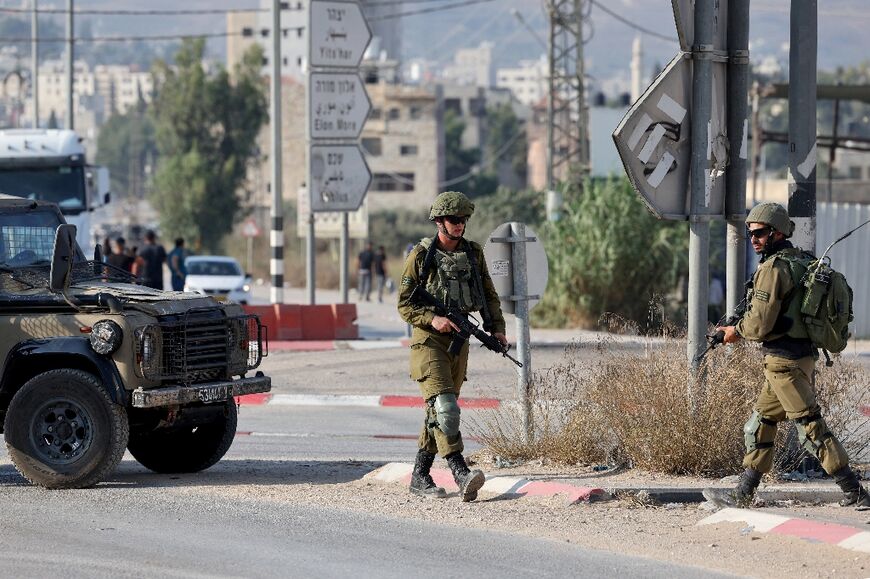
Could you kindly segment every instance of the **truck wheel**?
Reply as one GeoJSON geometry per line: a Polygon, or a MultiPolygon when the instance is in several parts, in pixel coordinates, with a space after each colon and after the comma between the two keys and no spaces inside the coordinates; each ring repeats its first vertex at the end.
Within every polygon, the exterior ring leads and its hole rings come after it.
{"type": "Polygon", "coordinates": [[[220,461],[231,445],[235,435],[237,423],[237,408],[232,398],[224,404],[224,412],[220,413],[211,423],[165,430],[131,433],[128,449],[135,459],[146,468],[159,473],[184,473],[197,472],[208,468],[220,461]]]}
{"type": "Polygon", "coordinates": [[[112,473],[123,456],[130,432],[125,409],[112,401],[98,379],[90,373],[72,369],[58,369],[42,373],[27,381],[12,398],[5,419],[4,426],[7,449],[12,461],[20,473],[30,482],[51,489],[92,487],[112,473]]]}

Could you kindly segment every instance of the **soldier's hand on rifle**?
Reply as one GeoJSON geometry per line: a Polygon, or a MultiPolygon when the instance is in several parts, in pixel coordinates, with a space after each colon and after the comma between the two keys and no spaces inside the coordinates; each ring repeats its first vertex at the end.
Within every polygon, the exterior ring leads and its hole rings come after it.
{"type": "Polygon", "coordinates": [[[452,331],[459,331],[461,330],[446,317],[435,315],[431,323],[432,327],[437,331],[443,333],[448,333],[452,331]]]}
{"type": "Polygon", "coordinates": [[[735,326],[717,326],[715,329],[716,332],[723,331],[725,335],[724,336],[723,342],[727,344],[735,343],[741,339],[741,336],[737,332],[735,326]]]}
{"type": "Polygon", "coordinates": [[[508,341],[504,333],[494,333],[493,335],[502,345],[505,349],[508,345],[508,341]]]}

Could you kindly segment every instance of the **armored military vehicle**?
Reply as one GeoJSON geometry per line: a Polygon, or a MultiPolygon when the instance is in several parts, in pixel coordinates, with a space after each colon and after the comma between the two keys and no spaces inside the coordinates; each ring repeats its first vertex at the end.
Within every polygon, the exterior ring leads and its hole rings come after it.
{"type": "Polygon", "coordinates": [[[75,227],[66,223],[55,204],[0,195],[0,422],[10,458],[22,475],[33,483],[50,488],[90,487],[111,475],[127,448],[139,463],[158,473],[193,472],[208,468],[220,460],[233,442],[237,420],[236,396],[270,391],[270,378],[256,370],[268,348],[265,330],[256,316],[246,314],[238,304],[219,302],[208,296],[155,290],[136,284],[133,275],[102,262],[98,249],[89,261],[75,242],[75,227]]]}

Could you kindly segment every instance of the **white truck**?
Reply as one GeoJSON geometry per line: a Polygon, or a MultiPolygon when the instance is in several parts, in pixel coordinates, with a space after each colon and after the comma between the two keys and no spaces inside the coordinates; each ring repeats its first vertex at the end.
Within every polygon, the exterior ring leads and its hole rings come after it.
{"type": "Polygon", "coordinates": [[[109,174],[106,168],[91,166],[86,163],[86,152],[78,135],[73,130],[47,129],[10,129],[0,131],[0,194],[11,195],[33,200],[53,202],[58,205],[67,222],[77,226],[77,242],[86,255],[92,255],[95,243],[91,225],[91,211],[109,202],[109,174]]]}

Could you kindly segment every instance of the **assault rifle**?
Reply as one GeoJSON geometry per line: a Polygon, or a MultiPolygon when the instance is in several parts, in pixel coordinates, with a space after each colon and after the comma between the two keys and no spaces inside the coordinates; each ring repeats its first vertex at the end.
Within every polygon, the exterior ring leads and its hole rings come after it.
{"type": "Polygon", "coordinates": [[[503,346],[499,340],[469,320],[466,315],[455,310],[448,309],[442,302],[432,295],[421,285],[417,285],[409,297],[410,301],[434,308],[436,314],[445,317],[460,330],[454,334],[448,350],[452,355],[457,355],[466,341],[473,335],[480,341],[482,346],[507,358],[519,367],[523,367],[523,364],[508,354],[509,346],[503,346]]]}
{"type": "MultiPolygon", "coordinates": [[[[746,312],[748,303],[748,292],[752,287],[752,281],[751,279],[746,282],[745,287],[746,291],[742,300],[736,307],[734,313],[730,316],[723,316],[716,324],[717,327],[726,327],[736,325],[744,316],[746,312]]],[[[705,335],[709,346],[704,351],[695,358],[695,363],[700,363],[706,356],[711,351],[724,342],[725,333],[722,329],[714,333],[705,335]]]]}

